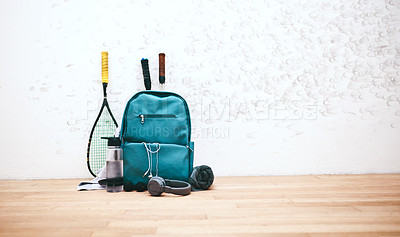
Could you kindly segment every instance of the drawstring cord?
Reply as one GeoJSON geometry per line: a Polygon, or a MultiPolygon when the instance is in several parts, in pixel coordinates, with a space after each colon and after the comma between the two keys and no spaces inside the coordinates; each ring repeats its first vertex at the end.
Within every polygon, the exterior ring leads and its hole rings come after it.
{"type": "Polygon", "coordinates": [[[149,178],[153,177],[152,174],[152,154],[156,153],[156,176],[158,176],[158,153],[161,147],[159,143],[150,143],[146,144],[145,142],[142,142],[144,145],[147,152],[147,154],[149,165],[147,170],[144,174],[143,177],[147,175],[150,171],[149,178]],[[151,145],[155,145],[156,150],[154,151],[151,150],[151,145]]]}

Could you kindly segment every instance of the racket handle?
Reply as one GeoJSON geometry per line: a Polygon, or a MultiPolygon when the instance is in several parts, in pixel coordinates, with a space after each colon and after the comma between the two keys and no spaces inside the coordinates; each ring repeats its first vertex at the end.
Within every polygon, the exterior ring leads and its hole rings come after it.
{"type": "Polygon", "coordinates": [[[101,53],[102,57],[102,83],[108,83],[108,52],[104,52],[104,51],[101,53]]]}
{"type": "Polygon", "coordinates": [[[150,74],[149,70],[148,59],[143,58],[141,61],[142,69],[143,70],[144,82],[146,90],[151,90],[151,83],[150,74]]]}
{"type": "Polygon", "coordinates": [[[159,56],[159,82],[161,85],[165,83],[165,55],[164,53],[160,53],[159,56]]]}

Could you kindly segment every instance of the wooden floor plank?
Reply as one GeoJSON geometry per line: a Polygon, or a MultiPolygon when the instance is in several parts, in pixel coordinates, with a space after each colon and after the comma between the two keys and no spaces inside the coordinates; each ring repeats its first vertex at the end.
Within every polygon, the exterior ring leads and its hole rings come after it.
{"type": "Polygon", "coordinates": [[[307,237],[330,236],[400,236],[400,174],[374,174],[370,175],[330,175],[235,177],[217,177],[211,190],[196,192],[184,197],[167,194],[160,197],[150,197],[147,192],[132,192],[108,193],[103,190],[77,192],[76,187],[81,180],[74,179],[60,180],[0,180],[0,236],[108,236],[202,236],[302,236],[307,237]]]}

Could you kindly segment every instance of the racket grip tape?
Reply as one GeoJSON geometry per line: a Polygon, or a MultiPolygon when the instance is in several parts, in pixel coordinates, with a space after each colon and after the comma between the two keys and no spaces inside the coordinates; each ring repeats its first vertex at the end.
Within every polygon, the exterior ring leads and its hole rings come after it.
{"type": "Polygon", "coordinates": [[[101,53],[102,57],[102,83],[108,83],[108,52],[104,52],[104,51],[101,53]]]}
{"type": "Polygon", "coordinates": [[[143,58],[141,61],[142,69],[144,78],[144,82],[146,90],[151,90],[151,83],[150,74],[149,70],[148,59],[143,58]]]}
{"type": "Polygon", "coordinates": [[[164,53],[160,53],[159,56],[159,80],[160,84],[164,84],[165,82],[165,55],[164,53]]]}

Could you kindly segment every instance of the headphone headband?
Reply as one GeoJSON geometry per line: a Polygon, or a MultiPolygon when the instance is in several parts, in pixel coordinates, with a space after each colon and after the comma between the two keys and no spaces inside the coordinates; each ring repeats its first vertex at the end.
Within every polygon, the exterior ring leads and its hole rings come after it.
{"type": "Polygon", "coordinates": [[[181,195],[186,195],[190,194],[191,189],[191,185],[189,183],[182,181],[176,180],[172,180],[164,179],[166,184],[165,188],[165,192],[167,193],[171,193],[181,195]]]}

